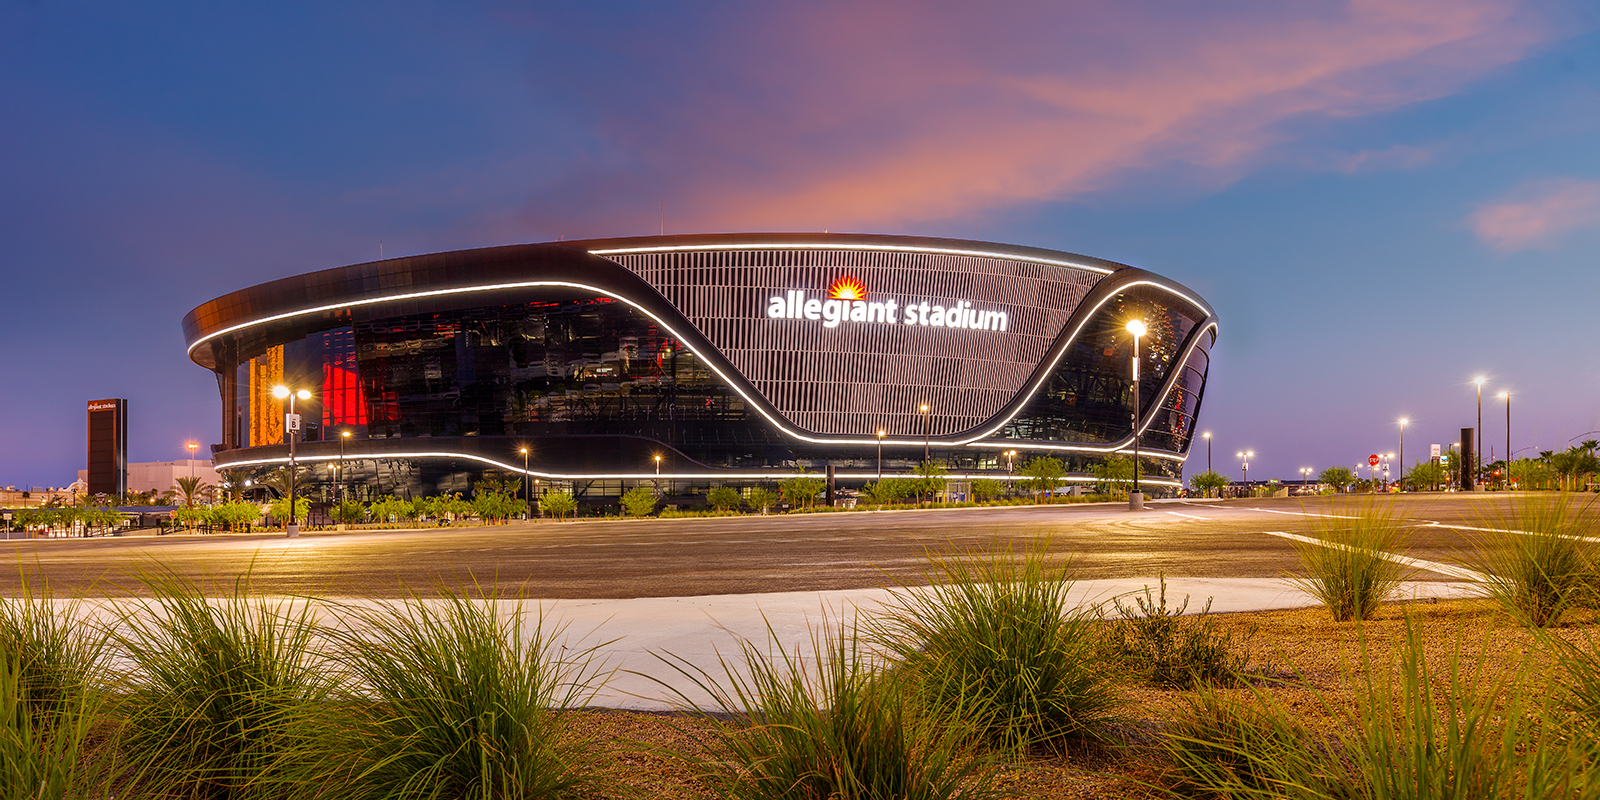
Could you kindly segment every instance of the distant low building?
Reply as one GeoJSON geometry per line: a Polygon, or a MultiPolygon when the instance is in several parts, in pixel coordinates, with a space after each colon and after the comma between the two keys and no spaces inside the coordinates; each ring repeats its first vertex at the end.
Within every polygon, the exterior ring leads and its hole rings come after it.
{"type": "MultiPolygon", "coordinates": [[[[178,478],[188,477],[192,474],[210,486],[218,486],[222,479],[213,468],[211,461],[197,459],[192,461],[186,459],[167,462],[140,462],[127,464],[127,492],[165,491],[174,488],[178,478]]],[[[86,481],[88,472],[84,469],[78,471],[79,481],[86,481]]]]}
{"type": "MultiPolygon", "coordinates": [[[[79,482],[67,487],[25,487],[7,486],[0,489],[0,508],[29,508],[42,506],[54,500],[64,504],[71,504],[77,495],[81,494],[85,488],[81,478],[79,482]]],[[[80,476],[84,473],[80,470],[80,476]]]]}

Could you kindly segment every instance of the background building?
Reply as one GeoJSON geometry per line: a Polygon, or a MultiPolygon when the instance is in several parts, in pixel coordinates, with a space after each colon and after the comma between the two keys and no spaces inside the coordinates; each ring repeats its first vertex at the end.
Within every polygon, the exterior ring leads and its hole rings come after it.
{"type": "Polygon", "coordinates": [[[283,401],[272,395],[279,384],[313,394],[296,408],[306,421],[298,456],[325,487],[343,462],[345,483],[356,491],[414,494],[465,490],[484,469],[522,474],[524,447],[530,476],[590,495],[613,495],[640,481],[663,481],[663,490],[682,492],[714,483],[760,482],[834,466],[843,481],[863,482],[883,473],[906,472],[927,455],[956,475],[999,476],[1037,453],[1058,456],[1080,474],[1110,455],[1127,455],[1134,438],[1130,319],[1144,320],[1150,332],[1140,343],[1139,449],[1152,492],[1177,488],[1203,393],[1216,316],[1194,292],[1152,273],[1103,260],[1039,249],[957,240],[858,235],[762,234],[652,237],[510,246],[394,259],[304,274],[256,286],[202,304],[183,320],[191,360],[216,372],[224,409],[215,467],[241,481],[287,462],[283,401]]]}
{"type": "Polygon", "coordinates": [[[103,494],[119,498],[127,492],[127,430],[128,418],[127,399],[105,399],[92,401],[87,404],[87,468],[81,478],[85,480],[90,494],[103,494]]]}
{"type": "MultiPolygon", "coordinates": [[[[166,462],[135,462],[127,465],[127,493],[138,493],[154,491],[158,493],[176,489],[177,478],[198,477],[208,486],[217,487],[226,479],[217,473],[210,460],[198,459],[191,461],[186,459],[166,462]]],[[[79,481],[85,481],[86,470],[78,470],[79,481]]]]}

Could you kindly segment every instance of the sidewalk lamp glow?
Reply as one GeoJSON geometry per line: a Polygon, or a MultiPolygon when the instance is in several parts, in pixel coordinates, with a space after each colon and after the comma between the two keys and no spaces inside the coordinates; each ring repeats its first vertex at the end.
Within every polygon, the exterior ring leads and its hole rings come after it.
{"type": "Polygon", "coordinates": [[[274,397],[281,400],[287,398],[289,402],[289,411],[285,418],[285,427],[289,440],[290,454],[288,480],[288,501],[290,517],[286,525],[286,536],[290,538],[298,537],[299,533],[295,495],[296,459],[296,442],[301,428],[299,418],[295,411],[295,400],[308,400],[312,397],[310,391],[303,389],[294,392],[287,386],[280,384],[273,387],[272,392],[274,397]]]}
{"type": "Polygon", "coordinates": [[[1133,337],[1133,353],[1131,363],[1131,376],[1133,388],[1132,431],[1133,459],[1133,485],[1129,500],[1129,510],[1143,510],[1143,496],[1140,490],[1139,432],[1139,422],[1141,409],[1140,396],[1139,351],[1139,339],[1149,332],[1143,320],[1134,319],[1127,322],[1125,328],[1133,337]]]}

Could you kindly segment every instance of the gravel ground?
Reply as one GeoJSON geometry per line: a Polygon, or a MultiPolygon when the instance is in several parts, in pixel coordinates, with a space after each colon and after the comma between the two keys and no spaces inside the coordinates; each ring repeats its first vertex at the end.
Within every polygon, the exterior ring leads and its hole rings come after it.
{"type": "MultiPolygon", "coordinates": [[[[1441,670],[1454,652],[1477,674],[1490,678],[1515,667],[1534,646],[1534,636],[1482,600],[1386,604],[1377,619],[1363,623],[1335,623],[1322,608],[1215,615],[1220,629],[1248,636],[1257,685],[1298,711],[1313,728],[1331,725],[1326,709],[1351,701],[1346,677],[1360,674],[1364,662],[1384,670],[1406,640],[1406,617],[1412,619],[1422,633],[1429,662],[1441,670]],[[1289,689],[1277,681],[1299,677],[1301,684],[1289,689]]],[[[1026,798],[1137,798],[1166,796],[1150,785],[1160,783],[1165,764],[1150,748],[1167,722],[1180,712],[1189,693],[1129,684],[1124,689],[1123,721],[1116,726],[1117,742],[1109,745],[1080,746],[1058,755],[1034,757],[1002,767],[1000,784],[1026,798]]],[[[613,756],[621,781],[646,796],[668,798],[710,798],[684,765],[660,751],[700,753],[713,738],[717,721],[676,714],[586,710],[580,727],[617,746],[613,756]]],[[[1600,633],[1595,619],[1587,615],[1571,619],[1553,633],[1572,640],[1600,633]]],[[[1537,674],[1526,678],[1530,687],[1547,685],[1537,674]]],[[[1536,654],[1536,671],[1546,668],[1536,654]]]]}

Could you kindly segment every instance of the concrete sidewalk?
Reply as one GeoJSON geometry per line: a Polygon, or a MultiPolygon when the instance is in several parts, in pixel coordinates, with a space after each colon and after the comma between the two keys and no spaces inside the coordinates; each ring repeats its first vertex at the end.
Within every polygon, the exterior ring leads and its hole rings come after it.
{"type": "MultiPolygon", "coordinates": [[[[872,613],[889,595],[885,589],[860,590],[612,600],[563,600],[541,603],[546,625],[566,623],[565,637],[569,647],[598,647],[597,652],[615,672],[592,702],[595,706],[657,710],[675,707],[676,697],[661,681],[689,696],[693,702],[704,704],[710,699],[655,655],[671,654],[719,679],[725,678],[718,656],[740,662],[740,640],[755,642],[765,653],[776,638],[791,653],[811,654],[811,633],[825,625],[851,620],[858,612],[872,613]]],[[[1190,596],[1190,612],[1203,608],[1206,598],[1213,598],[1212,611],[1221,613],[1307,607],[1317,605],[1310,596],[1279,579],[1217,579],[1168,577],[1167,588],[1169,607],[1190,596]]],[[[1079,581],[1073,588],[1073,602],[1110,604],[1110,598],[1158,586],[1158,578],[1079,581]]],[[[1456,598],[1474,595],[1478,588],[1467,582],[1406,582],[1402,595],[1407,598],[1456,598]]]]}

